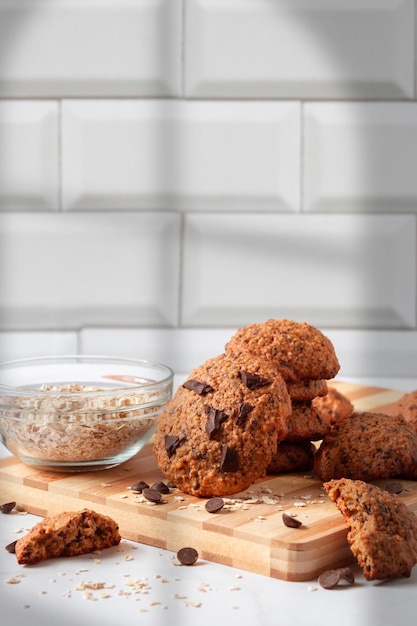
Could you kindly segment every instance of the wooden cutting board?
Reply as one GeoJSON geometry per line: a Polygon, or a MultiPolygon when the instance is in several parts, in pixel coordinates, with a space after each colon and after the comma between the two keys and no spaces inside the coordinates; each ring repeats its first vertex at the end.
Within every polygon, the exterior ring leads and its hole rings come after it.
{"type": "MultiPolygon", "coordinates": [[[[336,506],[325,497],[321,482],[313,476],[294,474],[267,477],[242,494],[226,500],[226,505],[220,513],[210,514],[203,508],[206,501],[174,491],[164,497],[164,503],[153,506],[127,488],[138,480],[145,480],[149,484],[162,479],[148,444],[134,459],[118,467],[108,470],[78,474],[47,473],[24,465],[13,456],[0,460],[0,502],[16,501],[19,507],[31,513],[43,516],[86,507],[108,515],[117,521],[124,538],[176,552],[181,547],[188,545],[196,548],[201,558],[272,577],[293,581],[311,580],[324,570],[349,564],[354,561],[346,540],[347,527],[336,506]],[[298,529],[287,528],[282,521],[282,511],[295,515],[304,524],[298,529]]],[[[374,410],[396,401],[404,393],[396,391],[337,382],[336,386],[351,399],[357,410],[374,410]]],[[[404,488],[401,497],[413,511],[417,511],[417,481],[402,481],[404,488]]],[[[380,481],[381,486],[391,481],[380,481]]]]}

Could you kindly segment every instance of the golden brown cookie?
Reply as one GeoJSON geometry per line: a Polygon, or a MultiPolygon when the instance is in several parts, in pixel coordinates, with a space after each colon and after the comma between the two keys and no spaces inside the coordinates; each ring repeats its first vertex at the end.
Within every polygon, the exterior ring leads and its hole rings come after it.
{"type": "Polygon", "coordinates": [[[298,443],[292,443],[285,441],[278,443],[277,450],[272,459],[267,469],[267,474],[279,474],[283,473],[307,471],[313,469],[314,457],[316,448],[312,442],[308,441],[302,441],[298,443]]]}
{"type": "Polygon", "coordinates": [[[267,466],[276,450],[278,441],[285,438],[291,405],[285,383],[274,365],[246,354],[232,359],[223,354],[208,360],[191,372],[188,378],[176,392],[159,419],[153,450],[160,470],[176,487],[187,493],[201,497],[228,495],[244,490],[257,479],[265,475],[267,466]]]}
{"type": "Polygon", "coordinates": [[[321,397],[317,397],[312,400],[312,405],[320,414],[328,419],[332,425],[339,422],[352,414],[354,410],[354,406],[349,399],[335,388],[329,386],[327,394],[321,397]]]}
{"type": "Polygon", "coordinates": [[[312,404],[312,402],[292,402],[292,409],[288,424],[288,432],[285,440],[292,443],[306,440],[315,441],[322,439],[329,431],[331,426],[328,416],[320,414],[312,404]]]}
{"type": "Polygon", "coordinates": [[[118,545],[121,539],[117,523],[109,517],[87,509],[77,512],[64,512],[54,516],[46,517],[33,527],[29,533],[22,537],[16,542],[15,549],[16,558],[19,564],[31,565],[47,559],[63,556],[75,556],[118,545]]]}
{"type": "Polygon", "coordinates": [[[287,389],[292,400],[296,402],[307,402],[312,400],[317,397],[325,396],[328,391],[327,381],[325,379],[321,380],[312,380],[307,379],[305,380],[291,382],[287,382],[287,389]]]}
{"type": "Polygon", "coordinates": [[[399,477],[412,479],[417,477],[417,434],[402,417],[395,418],[383,414],[368,412],[356,412],[334,426],[324,438],[315,456],[315,471],[321,480],[326,481],[345,477],[369,482],[380,478],[399,477]]]}
{"type": "Polygon", "coordinates": [[[252,324],[239,329],[228,342],[226,346],[226,352],[230,354],[237,354],[244,351],[249,352],[264,359],[273,361],[280,369],[285,380],[291,382],[308,379],[332,379],[337,373],[340,367],[331,341],[318,329],[304,322],[300,323],[285,319],[270,319],[264,322],[252,324]]]}
{"type": "Polygon", "coordinates": [[[404,418],[417,433],[417,390],[413,391],[405,394],[396,402],[384,408],[385,413],[393,416],[402,415],[404,418]]]}
{"type": "Polygon", "coordinates": [[[328,496],[336,505],[344,517],[349,529],[347,537],[351,550],[363,572],[364,576],[367,580],[386,579],[410,576],[411,570],[417,562],[417,517],[398,496],[382,490],[378,487],[358,480],[341,479],[330,481],[324,484],[328,496]]]}

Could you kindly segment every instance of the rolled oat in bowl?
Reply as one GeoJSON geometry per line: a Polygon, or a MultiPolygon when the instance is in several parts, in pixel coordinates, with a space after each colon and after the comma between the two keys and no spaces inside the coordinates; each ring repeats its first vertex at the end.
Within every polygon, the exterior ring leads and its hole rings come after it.
{"type": "Polygon", "coordinates": [[[131,458],[147,443],[154,433],[159,415],[172,395],[173,373],[169,367],[161,364],[129,359],[117,359],[106,357],[73,356],[53,358],[49,357],[4,363],[0,365],[0,441],[15,455],[27,464],[57,471],[83,471],[113,467],[131,458]]]}

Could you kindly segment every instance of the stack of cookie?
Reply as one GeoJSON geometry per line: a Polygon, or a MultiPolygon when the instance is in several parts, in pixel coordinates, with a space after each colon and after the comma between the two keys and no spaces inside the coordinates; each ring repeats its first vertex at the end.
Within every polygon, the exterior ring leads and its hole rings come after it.
{"type": "Polygon", "coordinates": [[[312,442],[323,438],[331,426],[329,415],[313,407],[313,400],[327,394],[327,380],[334,377],[340,367],[332,343],[316,328],[307,324],[286,320],[270,320],[239,329],[226,345],[225,353],[208,360],[193,370],[183,385],[179,387],[159,419],[153,449],[160,471],[178,488],[187,493],[202,497],[228,495],[244,490],[267,473],[278,473],[307,470],[313,466],[315,447],[312,442]]]}
{"type": "Polygon", "coordinates": [[[226,345],[226,353],[231,359],[242,353],[250,353],[276,365],[285,381],[291,401],[291,414],[285,439],[280,442],[268,468],[268,473],[280,473],[294,471],[305,471],[312,468],[316,448],[312,442],[320,440],[330,430],[332,423],[332,414],[317,402],[318,398],[325,397],[328,392],[327,381],[335,376],[340,368],[332,343],[320,330],[308,324],[285,319],[271,319],[265,322],[253,324],[239,329],[226,345]]]}
{"type": "Polygon", "coordinates": [[[223,354],[210,359],[193,370],[183,385],[179,387],[159,418],[153,449],[160,470],[176,487],[189,494],[202,497],[229,495],[246,489],[258,479],[264,476],[279,442],[287,436],[291,404],[285,383],[277,367],[272,363],[247,353],[230,358],[223,354]]]}

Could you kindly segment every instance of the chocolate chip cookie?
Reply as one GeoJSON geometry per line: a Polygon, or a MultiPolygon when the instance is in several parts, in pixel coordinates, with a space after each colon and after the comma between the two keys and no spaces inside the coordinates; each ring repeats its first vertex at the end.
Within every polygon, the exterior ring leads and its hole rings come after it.
{"type": "Polygon", "coordinates": [[[395,418],[384,414],[369,412],[355,412],[350,416],[333,426],[331,430],[325,436],[315,457],[314,470],[321,480],[328,481],[332,479],[345,478],[362,480],[368,482],[381,478],[398,477],[413,479],[417,479],[417,434],[401,416],[395,418]]]}
{"type": "Polygon", "coordinates": [[[315,397],[312,401],[313,408],[324,418],[328,419],[332,425],[339,422],[349,416],[354,412],[354,407],[351,401],[343,394],[333,387],[329,387],[327,393],[324,395],[315,397]]]}
{"type": "Polygon", "coordinates": [[[310,471],[313,467],[316,448],[312,442],[308,441],[302,441],[298,443],[283,442],[278,443],[277,450],[272,459],[267,469],[267,474],[278,474],[294,472],[310,471]]]}
{"type": "Polygon", "coordinates": [[[307,440],[312,441],[317,441],[323,438],[329,431],[331,427],[330,420],[327,415],[323,415],[313,406],[312,402],[292,402],[292,409],[288,424],[288,432],[286,437],[286,441],[291,442],[298,442],[307,440]]]}
{"type": "Polygon", "coordinates": [[[398,495],[390,493],[363,481],[343,479],[332,480],[323,484],[330,499],[334,502],[344,517],[349,529],[347,537],[351,550],[363,572],[364,576],[367,580],[386,579],[410,576],[411,570],[417,562],[417,517],[403,502],[398,495]]]}
{"type": "Polygon", "coordinates": [[[65,512],[52,516],[46,517],[37,524],[24,536],[17,540],[15,547],[16,558],[19,564],[31,565],[50,558],[81,555],[113,546],[118,545],[121,539],[117,523],[112,518],[87,509],[81,511],[73,512],[65,512]]]}
{"type": "Polygon", "coordinates": [[[275,365],[246,353],[229,358],[226,354],[214,357],[192,371],[186,381],[178,389],[159,418],[153,449],[160,471],[178,488],[187,493],[203,497],[228,495],[244,490],[259,478],[263,477],[280,440],[284,439],[287,434],[291,403],[284,380],[275,365]]]}
{"type": "Polygon", "coordinates": [[[272,361],[279,367],[284,379],[289,382],[294,382],[310,379],[317,380],[334,378],[340,367],[333,345],[329,339],[318,329],[304,322],[300,323],[295,321],[284,319],[270,319],[264,322],[252,324],[238,329],[226,345],[226,354],[237,354],[243,352],[249,352],[266,360],[272,361]]]}
{"type": "Polygon", "coordinates": [[[305,380],[291,382],[287,382],[287,389],[291,399],[296,402],[307,402],[312,400],[317,397],[327,396],[328,388],[327,380],[317,380],[307,379],[305,380]]]}

